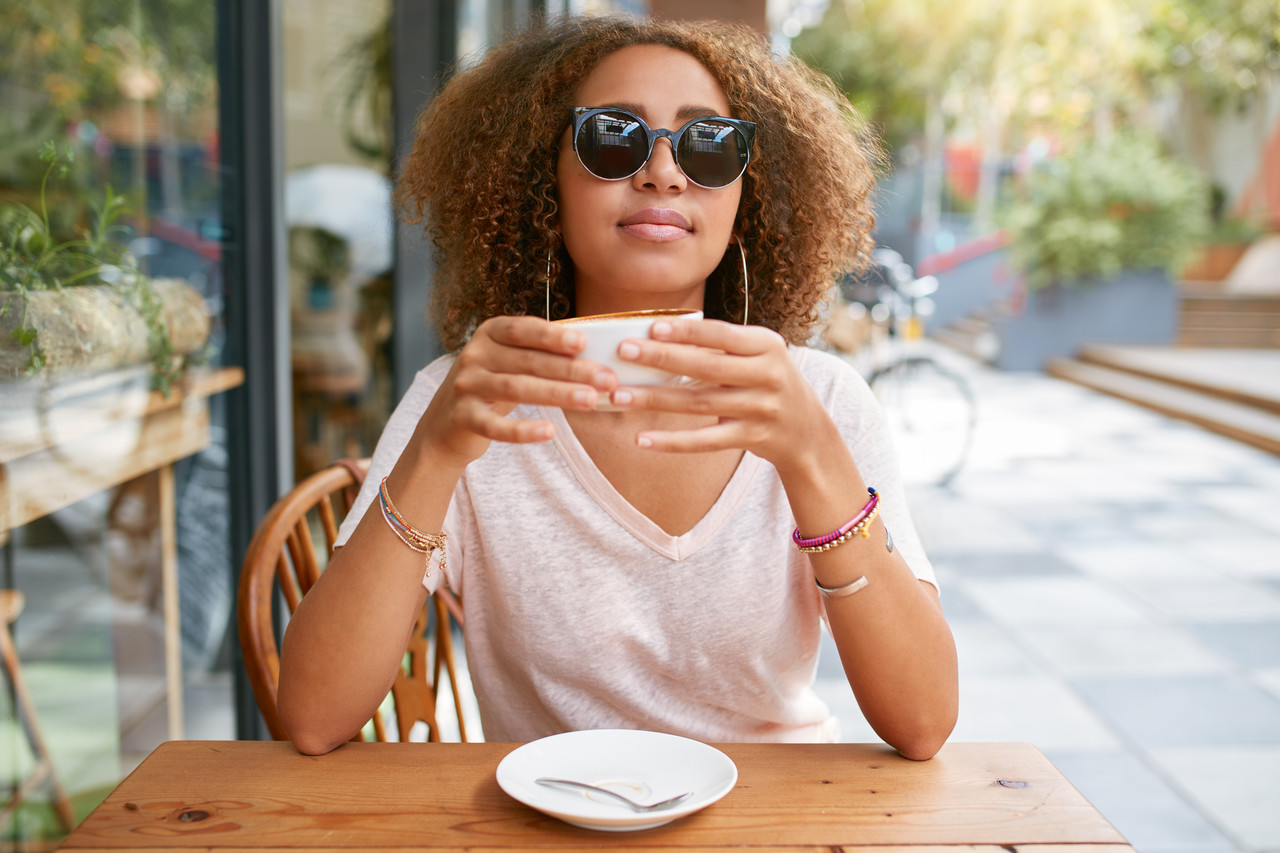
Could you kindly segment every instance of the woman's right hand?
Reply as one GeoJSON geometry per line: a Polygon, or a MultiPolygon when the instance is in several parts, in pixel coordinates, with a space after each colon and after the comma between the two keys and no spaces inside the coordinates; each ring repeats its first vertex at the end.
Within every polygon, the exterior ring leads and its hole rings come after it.
{"type": "Polygon", "coordinates": [[[617,385],[616,375],[605,366],[574,357],[585,348],[585,337],[575,329],[530,316],[498,316],[483,322],[458,354],[452,368],[419,423],[415,441],[424,441],[462,466],[482,455],[492,441],[528,443],[550,440],[555,430],[548,421],[511,419],[506,416],[519,404],[547,405],[567,409],[592,410],[601,392],[610,393],[617,385]]]}

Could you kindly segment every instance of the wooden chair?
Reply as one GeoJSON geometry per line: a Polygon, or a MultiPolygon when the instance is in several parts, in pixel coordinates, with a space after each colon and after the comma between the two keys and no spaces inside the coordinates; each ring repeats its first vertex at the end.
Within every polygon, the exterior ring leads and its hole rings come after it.
{"type": "Polygon", "coordinates": [[[34,704],[26,687],[19,658],[9,627],[19,616],[25,604],[21,591],[3,588],[0,592],[0,659],[12,685],[15,699],[15,715],[19,720],[35,759],[35,765],[25,779],[15,787],[9,800],[0,807],[0,829],[7,826],[21,804],[34,790],[46,783],[51,790],[54,812],[63,830],[70,834],[76,823],[72,805],[56,774],[40,728],[34,704]]]}
{"type": "MultiPolygon", "coordinates": [[[[277,712],[279,657],[276,616],[279,597],[290,615],[317,579],[332,552],[338,525],[350,509],[368,468],[368,461],[341,460],[310,476],[274,504],[259,525],[244,559],[238,594],[238,628],[244,663],[260,710],[273,739],[282,740],[289,738],[277,712]],[[323,549],[318,548],[312,531],[323,536],[323,549]]],[[[406,664],[398,671],[390,695],[393,703],[397,737],[390,738],[381,709],[372,719],[375,740],[408,740],[411,728],[420,721],[427,725],[429,741],[441,740],[436,715],[442,668],[447,674],[462,741],[467,739],[452,640],[452,624],[462,625],[460,602],[444,589],[427,599],[406,652],[406,664]]]]}

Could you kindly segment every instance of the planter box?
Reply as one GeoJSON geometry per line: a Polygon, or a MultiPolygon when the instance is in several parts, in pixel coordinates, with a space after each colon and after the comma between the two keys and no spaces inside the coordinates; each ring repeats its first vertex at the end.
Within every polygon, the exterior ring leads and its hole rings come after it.
{"type": "Polygon", "coordinates": [[[1176,339],[1179,314],[1179,292],[1169,275],[1161,270],[1131,270],[1107,280],[1075,283],[1069,286],[1058,284],[1030,293],[1021,311],[998,318],[995,324],[1000,343],[1000,351],[995,361],[997,367],[1012,370],[1040,370],[1051,358],[1071,356],[1085,345],[1095,343],[1172,344],[1176,339]]]}
{"type": "Polygon", "coordinates": [[[1221,282],[1226,280],[1245,253],[1249,246],[1247,242],[1227,243],[1209,244],[1203,247],[1192,262],[1182,273],[1182,278],[1187,281],[1221,282]]]}
{"type": "MultiPolygon", "coordinates": [[[[49,381],[68,376],[83,376],[149,362],[148,323],[118,286],[86,285],[53,290],[31,291],[26,298],[27,325],[37,331],[36,344],[45,361],[40,377],[49,381]]],[[[187,355],[199,350],[209,337],[211,321],[201,295],[183,279],[155,279],[151,281],[152,292],[161,305],[161,315],[175,355],[187,355]]],[[[13,292],[0,292],[0,381],[24,378],[30,351],[12,336],[24,315],[23,297],[13,292]]]]}

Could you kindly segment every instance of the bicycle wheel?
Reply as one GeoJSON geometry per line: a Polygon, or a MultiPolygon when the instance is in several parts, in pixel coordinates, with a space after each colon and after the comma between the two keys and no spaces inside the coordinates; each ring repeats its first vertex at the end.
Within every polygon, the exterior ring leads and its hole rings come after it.
{"type": "Polygon", "coordinates": [[[945,486],[961,471],[969,451],[976,421],[976,407],[972,390],[963,378],[927,356],[911,356],[888,365],[871,374],[869,384],[881,403],[897,449],[904,480],[910,483],[922,483],[945,486]]]}

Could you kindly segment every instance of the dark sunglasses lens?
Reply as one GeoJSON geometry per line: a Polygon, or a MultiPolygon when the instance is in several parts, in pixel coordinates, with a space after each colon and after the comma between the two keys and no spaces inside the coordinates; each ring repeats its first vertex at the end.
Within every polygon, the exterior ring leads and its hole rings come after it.
{"type": "Polygon", "coordinates": [[[689,126],[681,137],[677,158],[683,171],[691,180],[705,187],[718,188],[733,183],[743,172],[750,157],[746,138],[737,128],[723,122],[712,120],[703,120],[689,126]]]}
{"type": "Polygon", "coordinates": [[[583,123],[576,138],[578,156],[585,167],[598,177],[613,180],[629,177],[642,167],[648,156],[648,140],[644,128],[635,118],[622,113],[607,112],[593,115],[583,123]]]}

